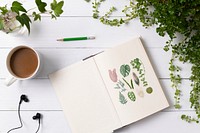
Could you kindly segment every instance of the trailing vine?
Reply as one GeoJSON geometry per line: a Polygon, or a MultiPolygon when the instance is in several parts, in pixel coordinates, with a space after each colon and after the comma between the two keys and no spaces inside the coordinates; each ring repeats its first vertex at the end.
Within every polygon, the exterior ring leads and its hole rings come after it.
{"type": "Polygon", "coordinates": [[[180,68],[174,64],[174,60],[178,60],[183,63],[189,62],[188,63],[192,64],[191,73],[190,77],[192,89],[190,93],[190,98],[191,108],[195,110],[196,114],[196,118],[190,117],[192,116],[182,115],[182,119],[188,122],[199,122],[200,116],[200,64],[199,66],[200,58],[200,7],[200,0],[138,0],[130,0],[129,4],[122,9],[122,11],[125,15],[125,17],[110,19],[110,17],[115,10],[116,12],[116,7],[111,7],[109,11],[104,15],[100,17],[99,14],[99,6],[106,0],[95,0],[93,3],[93,17],[100,20],[104,24],[112,26],[119,26],[126,23],[135,18],[138,17],[143,24],[144,27],[147,27],[155,25],[157,26],[156,31],[160,36],[168,35],[170,39],[166,43],[163,50],[167,51],[172,50],[172,57],[170,61],[170,65],[169,69],[172,86],[175,90],[175,108],[181,108],[180,99],[181,91],[179,88],[179,84],[181,84],[181,78],[179,74],[180,68]],[[177,34],[180,34],[182,39],[177,43],[173,43],[176,38],[177,38],[177,34]]]}

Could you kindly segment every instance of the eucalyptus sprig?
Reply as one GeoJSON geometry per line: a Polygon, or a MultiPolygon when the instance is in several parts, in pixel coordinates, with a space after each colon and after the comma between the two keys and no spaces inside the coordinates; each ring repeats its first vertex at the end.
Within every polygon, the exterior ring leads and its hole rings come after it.
{"type": "Polygon", "coordinates": [[[40,0],[35,0],[35,5],[37,6],[33,8],[28,10],[23,7],[23,4],[17,1],[13,1],[11,7],[8,7],[7,5],[0,7],[0,30],[5,31],[3,32],[9,33],[16,30],[16,29],[20,29],[20,28],[25,26],[30,34],[30,24],[32,23],[31,16],[33,19],[33,21],[41,20],[41,14],[47,14],[51,15],[51,17],[56,19],[56,18],[60,16],[63,12],[62,8],[64,4],[64,1],[56,2],[58,1],[54,0],[52,1],[54,2],[50,3],[50,9],[48,10],[46,9],[47,5],[48,4],[40,0]],[[37,12],[35,11],[31,11],[35,8],[39,9],[38,10],[37,12]]]}
{"type": "Polygon", "coordinates": [[[93,11],[95,18],[100,20],[104,24],[112,26],[119,26],[126,23],[135,18],[138,17],[143,24],[144,27],[147,27],[155,25],[157,26],[156,31],[160,36],[168,35],[170,39],[166,43],[163,50],[167,51],[172,50],[172,57],[170,61],[170,65],[169,69],[172,86],[175,90],[175,108],[181,108],[180,101],[181,90],[178,88],[181,83],[181,78],[179,74],[181,69],[173,63],[176,59],[183,63],[189,63],[192,65],[190,78],[191,84],[192,89],[191,89],[189,101],[190,101],[191,105],[190,107],[195,110],[196,116],[195,118],[186,115],[182,115],[182,119],[188,122],[194,122],[198,123],[200,118],[200,64],[199,66],[200,58],[200,7],[200,0],[138,0],[130,0],[130,3],[124,7],[121,11],[123,12],[125,17],[118,17],[110,20],[110,17],[114,11],[116,11],[115,7],[111,6],[111,9],[104,15],[100,17],[99,12],[99,8],[103,1],[94,0],[99,4],[93,5],[94,11],[93,11]],[[176,38],[177,38],[178,34],[182,36],[178,43],[173,43],[176,38]]]}

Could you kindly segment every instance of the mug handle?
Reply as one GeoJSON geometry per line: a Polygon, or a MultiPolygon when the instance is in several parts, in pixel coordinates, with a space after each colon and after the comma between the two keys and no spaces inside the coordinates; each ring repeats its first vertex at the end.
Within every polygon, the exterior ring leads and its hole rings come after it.
{"type": "Polygon", "coordinates": [[[11,76],[9,76],[9,77],[5,79],[5,85],[8,86],[12,85],[17,79],[15,77],[11,76]]]}

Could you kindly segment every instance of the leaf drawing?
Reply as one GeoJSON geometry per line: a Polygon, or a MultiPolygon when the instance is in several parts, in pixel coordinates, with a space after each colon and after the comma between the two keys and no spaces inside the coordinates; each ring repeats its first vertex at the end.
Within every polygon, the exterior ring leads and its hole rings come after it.
{"type": "Polygon", "coordinates": [[[119,80],[118,85],[119,85],[121,89],[121,93],[122,92],[126,91],[125,87],[123,86],[125,86],[123,82],[119,80]]]}
{"type": "Polygon", "coordinates": [[[127,101],[124,95],[120,92],[119,93],[119,100],[121,104],[126,104],[127,102],[127,101]]]}
{"type": "Polygon", "coordinates": [[[124,84],[123,82],[119,80],[115,87],[113,88],[116,89],[121,89],[121,93],[122,92],[126,91],[126,87],[125,89],[124,84]]]}
{"type": "Polygon", "coordinates": [[[128,92],[128,96],[130,100],[134,102],[136,100],[136,96],[135,96],[134,92],[130,91],[132,92],[128,92]]]}
{"type": "Polygon", "coordinates": [[[148,87],[146,90],[147,93],[150,94],[154,91],[153,90],[152,87],[148,87]]]}
{"type": "Polygon", "coordinates": [[[123,78],[122,78],[124,82],[128,85],[130,89],[132,89],[131,85],[123,78]]]}
{"type": "Polygon", "coordinates": [[[130,66],[128,65],[121,65],[120,70],[120,72],[124,78],[125,77],[128,76],[130,72],[130,66]]]}
{"type": "Polygon", "coordinates": [[[110,78],[113,82],[117,82],[118,81],[116,71],[116,69],[113,69],[113,71],[111,70],[109,70],[109,76],[110,78]]]}
{"type": "Polygon", "coordinates": [[[131,85],[132,89],[134,89],[133,80],[131,78],[131,85]]]}
{"type": "Polygon", "coordinates": [[[133,73],[133,78],[135,83],[139,86],[139,79],[135,73],[133,71],[132,75],[133,73]]]}
{"type": "Polygon", "coordinates": [[[138,72],[141,66],[141,63],[139,58],[135,58],[135,59],[131,61],[131,63],[133,67],[133,68],[137,69],[138,72]]]}

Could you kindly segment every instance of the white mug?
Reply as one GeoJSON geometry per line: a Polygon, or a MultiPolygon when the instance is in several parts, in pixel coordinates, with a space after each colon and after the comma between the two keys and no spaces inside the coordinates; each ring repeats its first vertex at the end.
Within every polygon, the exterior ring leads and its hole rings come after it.
{"type": "Polygon", "coordinates": [[[11,50],[7,56],[6,62],[6,66],[9,73],[9,77],[7,79],[6,77],[5,84],[7,86],[9,86],[15,82],[15,81],[20,80],[25,80],[33,78],[37,75],[38,75],[39,71],[40,71],[42,66],[41,61],[41,56],[37,51],[32,48],[28,46],[22,45],[15,47],[12,49],[11,50]],[[13,71],[10,64],[11,60],[11,58],[16,51],[24,48],[28,48],[28,49],[33,51],[35,54],[37,58],[37,66],[35,70],[30,76],[26,77],[21,77],[16,75],[13,71]]]}

